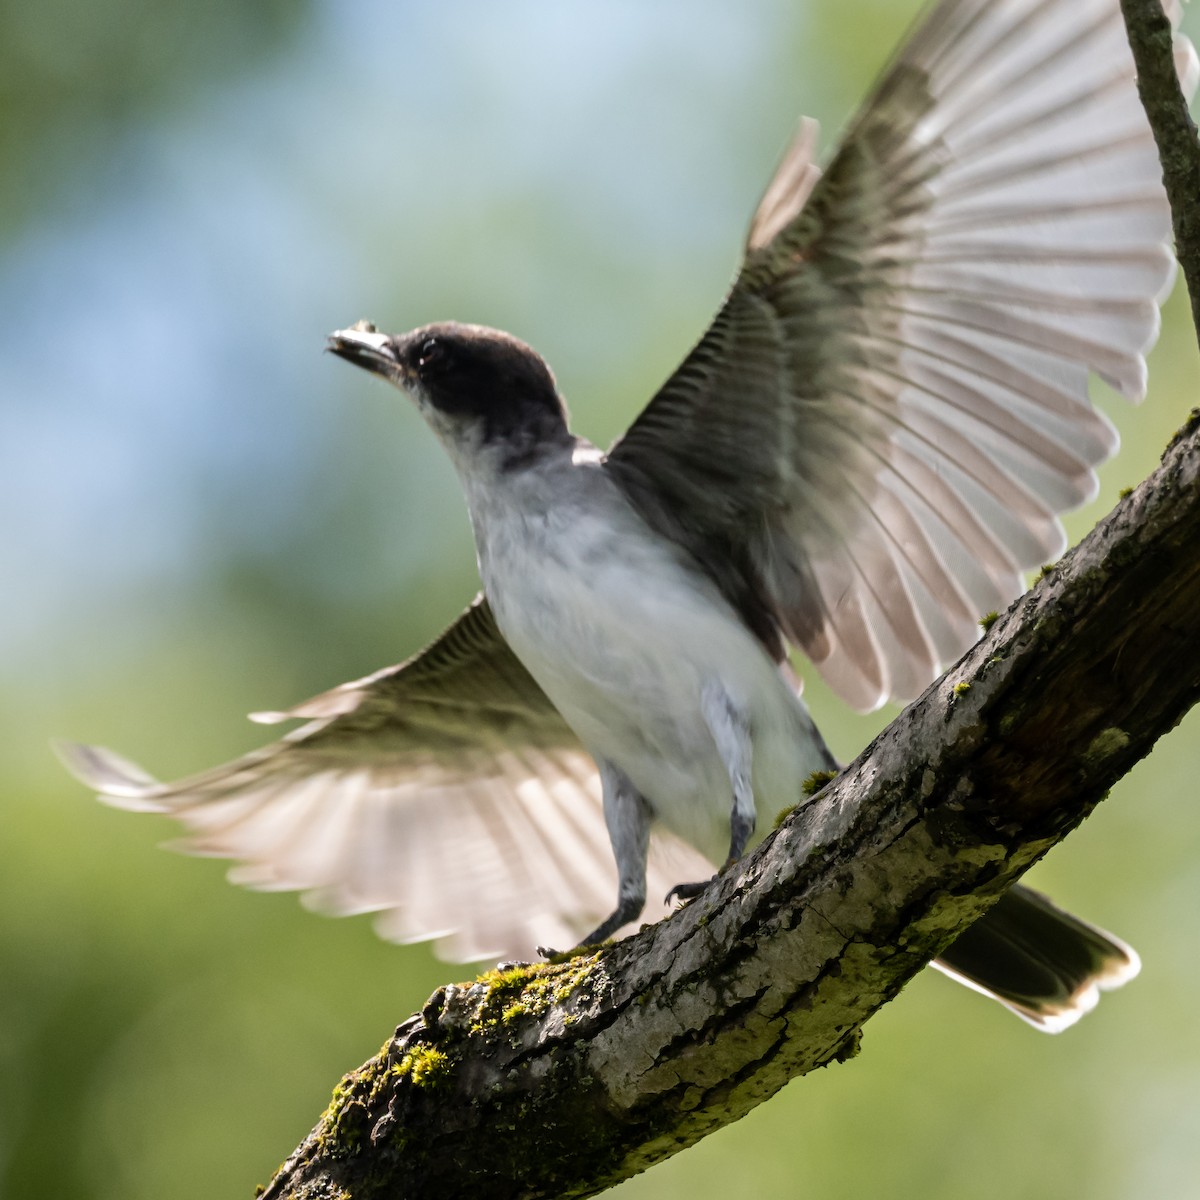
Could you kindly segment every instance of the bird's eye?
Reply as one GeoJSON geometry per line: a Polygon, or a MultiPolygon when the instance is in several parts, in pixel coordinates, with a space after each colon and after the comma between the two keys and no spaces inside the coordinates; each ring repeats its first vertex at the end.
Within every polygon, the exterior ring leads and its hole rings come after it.
{"type": "Polygon", "coordinates": [[[445,358],[445,349],[441,341],[431,336],[423,342],[418,351],[418,368],[422,370],[435,366],[445,358]]]}

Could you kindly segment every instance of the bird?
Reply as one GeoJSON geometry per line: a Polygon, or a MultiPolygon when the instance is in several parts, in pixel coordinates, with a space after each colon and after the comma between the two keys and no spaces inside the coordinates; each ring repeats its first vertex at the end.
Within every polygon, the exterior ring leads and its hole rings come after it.
{"type": "MultiPolygon", "coordinates": [[[[939,0],[922,15],[821,167],[816,123],[803,119],[749,225],[741,265],[709,328],[607,453],[574,432],[549,365],[524,341],[496,329],[444,320],[395,336],[361,321],[329,336],[330,351],[407,393],[455,467],[471,518],[483,591],[437,640],[405,661],[255,721],[303,721],[272,744],[199,775],[164,784],[112,751],[72,743],[58,747],[66,766],[112,805],[174,816],[188,831],[183,850],[237,860],[229,878],[251,888],[304,890],[307,904],[330,913],[374,912],[380,934],[397,941],[432,939],[454,961],[527,956],[544,944],[596,945],[636,925],[651,894],[688,901],[720,870],[736,869],[815,773],[839,769],[801,696],[794,656],[801,656],[855,710],[914,699],[976,640],[980,615],[1002,609],[1024,591],[1023,573],[1057,557],[1066,545],[1059,515],[1096,494],[1096,466],[1117,450],[1116,430],[1088,398],[1091,374],[1138,401],[1174,268],[1168,207],[1117,0],[939,0]]],[[[1140,967],[1130,945],[1016,884],[934,964],[1048,1033],[1066,1028],[1140,967]]],[[[1195,51],[1177,32],[1176,57],[1186,87],[1195,88],[1195,51]]]]}

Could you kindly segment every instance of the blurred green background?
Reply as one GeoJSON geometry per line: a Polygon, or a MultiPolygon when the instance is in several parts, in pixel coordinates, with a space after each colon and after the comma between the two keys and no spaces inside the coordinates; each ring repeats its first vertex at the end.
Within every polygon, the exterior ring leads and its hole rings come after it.
{"type": "MultiPolygon", "coordinates": [[[[331,922],[304,912],[293,896],[248,894],[223,883],[223,864],[159,852],[171,823],[102,809],[50,757],[51,735],[109,744],[168,777],[211,765],[265,740],[240,714],[280,706],[403,657],[446,623],[477,588],[461,494],[431,436],[397,395],[322,353],[324,334],[364,315],[393,330],[448,316],[506,327],[535,344],[555,367],[580,429],[604,444],[625,425],[706,324],[736,264],[743,227],[800,110],[820,117],[830,138],[915,10],[914,0],[696,0],[414,4],[384,0],[179,4],[156,0],[0,2],[0,710],[4,731],[0,888],[0,1195],[20,1200],[248,1197],[312,1125],[340,1074],[365,1059],[436,984],[464,975],[419,948],[380,944],[365,918],[331,922]]],[[[623,1188],[633,1197],[1176,1198],[1200,1195],[1200,886],[1199,721],[1188,720],[1032,878],[1071,906],[1129,937],[1145,958],[1142,977],[1061,1038],[1039,1036],[990,1003],[927,971],[869,1025],[859,1059],[797,1083],[746,1119],[623,1188]]],[[[1137,412],[1099,397],[1123,430],[1124,452],[1103,474],[1100,499],[1068,522],[1075,539],[1146,473],[1198,394],[1196,351],[1180,287],[1168,307],[1147,403],[1137,412]]],[[[809,700],[839,755],[852,756],[888,714],[856,719],[810,681],[809,700]]]]}

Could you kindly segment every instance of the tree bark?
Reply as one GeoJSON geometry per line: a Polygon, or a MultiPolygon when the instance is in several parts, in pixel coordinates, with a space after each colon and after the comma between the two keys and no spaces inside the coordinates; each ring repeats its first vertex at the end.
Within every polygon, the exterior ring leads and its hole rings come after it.
{"type": "Polygon", "coordinates": [[[1163,171],[1163,179],[1171,209],[1176,251],[1187,284],[1194,327],[1200,332],[1200,152],[1196,127],[1178,83],[1173,53],[1173,32],[1163,10],[1164,0],[1120,0],[1138,77],[1138,90],[1154,135],[1163,171]]]}
{"type": "MultiPolygon", "coordinates": [[[[1108,791],[1200,697],[1200,639],[1194,632],[1200,587],[1200,414],[1193,413],[1156,471],[817,797],[799,807],[762,846],[684,910],[613,947],[566,962],[517,967],[439,990],[399,1028],[377,1056],[344,1078],[318,1124],[263,1192],[267,1198],[591,1196],[732,1122],[798,1075],[857,1053],[862,1024],[1050,848],[1080,823],[1108,791]]],[[[1156,0],[1122,0],[1140,70],[1140,88],[1157,135],[1194,309],[1200,294],[1200,153],[1170,66],[1170,35],[1156,0]]]]}

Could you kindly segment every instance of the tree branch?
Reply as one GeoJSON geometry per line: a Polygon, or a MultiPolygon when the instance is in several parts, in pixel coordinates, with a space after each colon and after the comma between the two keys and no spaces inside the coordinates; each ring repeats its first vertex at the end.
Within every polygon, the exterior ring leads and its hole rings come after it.
{"type": "Polygon", "coordinates": [[[1011,609],[962,661],[902,714],[831,786],[795,812],[756,853],[681,913],[589,958],[491,973],[476,982],[439,989],[372,1060],[343,1080],[328,1111],[267,1190],[268,1197],[397,1196],[547,1197],[592,1195],[741,1116],[798,1075],[854,1053],[861,1025],[1047,850],[1083,820],[1109,789],[1200,697],[1200,641],[1194,630],[1200,592],[1200,422],[1197,416],[1180,434],[1157,471],[1011,609]]]}
{"type": "Polygon", "coordinates": [[[1138,90],[1153,132],[1163,170],[1163,180],[1171,208],[1176,250],[1189,292],[1194,326],[1200,331],[1200,150],[1196,129],[1178,81],[1173,52],[1173,34],[1161,0],[1120,0],[1138,76],[1138,90]]]}
{"type": "MultiPolygon", "coordinates": [[[[902,714],[832,785],[795,812],[759,850],[679,914],[591,957],[489,973],[475,982],[440,988],[367,1064],[343,1079],[328,1110],[263,1194],[297,1200],[349,1196],[538,1197],[591,1195],[665,1158],[748,1111],[798,1075],[856,1053],[861,1025],[1041,856],[1082,821],[1107,792],[1200,697],[1200,641],[1194,629],[1200,584],[1200,415],[1194,414],[1150,477],[999,621],[969,654],[902,714]]],[[[1142,92],[1159,144],[1195,315],[1200,291],[1200,151],[1174,81],[1169,33],[1156,0],[1122,0],[1139,68],[1142,92]]]]}

